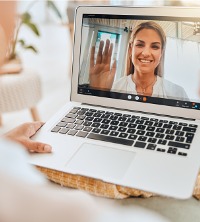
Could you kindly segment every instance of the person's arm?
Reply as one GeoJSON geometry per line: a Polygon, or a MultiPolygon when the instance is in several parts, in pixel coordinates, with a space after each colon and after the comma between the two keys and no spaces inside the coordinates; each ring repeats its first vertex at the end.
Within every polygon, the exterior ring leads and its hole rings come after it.
{"type": "Polygon", "coordinates": [[[0,66],[4,63],[7,50],[8,50],[9,41],[12,39],[14,30],[15,23],[15,19],[16,13],[15,15],[16,2],[18,1],[0,1],[0,66]]]}
{"type": "Polygon", "coordinates": [[[31,140],[31,138],[39,129],[43,124],[42,122],[33,122],[29,123],[25,123],[4,134],[5,137],[9,139],[17,142],[23,145],[27,150],[31,152],[35,152],[42,153],[51,152],[52,149],[50,145],[43,143],[31,140]]]}
{"type": "Polygon", "coordinates": [[[100,89],[110,90],[112,87],[113,82],[116,71],[116,60],[113,64],[111,68],[111,60],[113,48],[113,44],[108,40],[106,40],[106,43],[104,51],[103,49],[104,45],[104,41],[100,41],[98,53],[97,52],[96,64],[94,61],[95,47],[93,46],[91,50],[90,63],[90,69],[89,73],[90,87],[100,89]]]}

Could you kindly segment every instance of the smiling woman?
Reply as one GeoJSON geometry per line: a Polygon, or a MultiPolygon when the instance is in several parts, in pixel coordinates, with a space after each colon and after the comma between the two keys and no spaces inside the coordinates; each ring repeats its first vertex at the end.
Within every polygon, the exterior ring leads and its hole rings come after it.
{"type": "Polygon", "coordinates": [[[90,87],[115,91],[118,92],[129,93],[150,96],[165,98],[177,98],[183,100],[188,100],[188,97],[183,88],[163,78],[164,61],[166,42],[166,36],[160,25],[152,21],[142,22],[133,29],[129,41],[127,51],[125,76],[115,81],[114,80],[116,69],[116,62],[111,67],[110,65],[113,47],[109,40],[106,41],[105,47],[103,51],[104,44],[103,40],[99,46],[99,50],[97,56],[96,62],[94,65],[94,47],[91,51],[90,66],[90,87]]]}

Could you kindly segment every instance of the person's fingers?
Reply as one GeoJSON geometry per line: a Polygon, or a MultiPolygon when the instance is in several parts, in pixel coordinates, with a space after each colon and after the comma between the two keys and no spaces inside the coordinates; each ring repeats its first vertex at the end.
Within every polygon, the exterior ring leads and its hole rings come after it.
{"type": "Polygon", "coordinates": [[[27,123],[27,127],[26,125],[24,126],[28,128],[27,129],[27,131],[25,128],[26,134],[26,136],[30,137],[34,135],[41,127],[44,123],[39,121],[35,121],[37,122],[27,123]]]}
{"type": "Polygon", "coordinates": [[[96,47],[92,46],[90,60],[90,68],[93,68],[94,66],[94,60],[95,48],[96,47]]]}
{"type": "Polygon", "coordinates": [[[114,77],[116,72],[117,64],[116,60],[114,60],[114,62],[112,66],[110,74],[111,74],[111,77],[114,81],[114,77]]]}
{"type": "Polygon", "coordinates": [[[29,139],[23,139],[25,140],[21,141],[24,146],[31,152],[46,153],[50,153],[52,151],[52,147],[49,145],[44,143],[33,141],[29,139]]]}
{"type": "Polygon", "coordinates": [[[105,63],[103,64],[107,63],[108,59],[108,52],[110,44],[110,40],[107,39],[106,42],[105,48],[103,54],[102,63],[105,63]]]}
{"type": "Polygon", "coordinates": [[[102,60],[102,53],[104,45],[104,41],[100,41],[98,52],[96,62],[96,64],[101,64],[102,60]]]}
{"type": "Polygon", "coordinates": [[[108,62],[110,65],[112,55],[113,47],[113,43],[111,43],[108,51],[108,62]]]}

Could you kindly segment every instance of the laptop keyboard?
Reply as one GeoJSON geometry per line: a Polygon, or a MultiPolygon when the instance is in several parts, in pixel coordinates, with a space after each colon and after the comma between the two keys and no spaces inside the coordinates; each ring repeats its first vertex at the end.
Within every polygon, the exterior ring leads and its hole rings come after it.
{"type": "Polygon", "coordinates": [[[66,116],[51,129],[51,132],[80,137],[86,137],[90,139],[98,140],[121,144],[149,150],[172,154],[183,156],[187,156],[198,125],[185,123],[183,122],[169,121],[165,119],[150,118],[142,116],[136,115],[125,114],[114,112],[109,112],[95,109],[91,109],[78,107],[73,107],[66,116]]]}

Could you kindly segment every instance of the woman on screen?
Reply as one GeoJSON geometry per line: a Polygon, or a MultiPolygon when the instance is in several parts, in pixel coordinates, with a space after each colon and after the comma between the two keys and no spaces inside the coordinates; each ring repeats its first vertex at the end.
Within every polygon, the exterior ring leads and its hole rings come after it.
{"type": "Polygon", "coordinates": [[[126,59],[127,60],[125,76],[119,79],[114,82],[114,78],[116,70],[116,62],[110,67],[112,52],[112,45],[108,39],[106,43],[104,51],[103,50],[104,42],[101,40],[97,56],[96,63],[94,65],[94,47],[91,52],[90,65],[90,87],[107,90],[110,90],[118,92],[129,93],[156,97],[176,99],[184,100],[188,100],[187,94],[183,88],[163,78],[164,63],[164,59],[166,43],[166,36],[162,28],[156,23],[152,21],[144,22],[135,27],[130,36],[126,59]]]}

